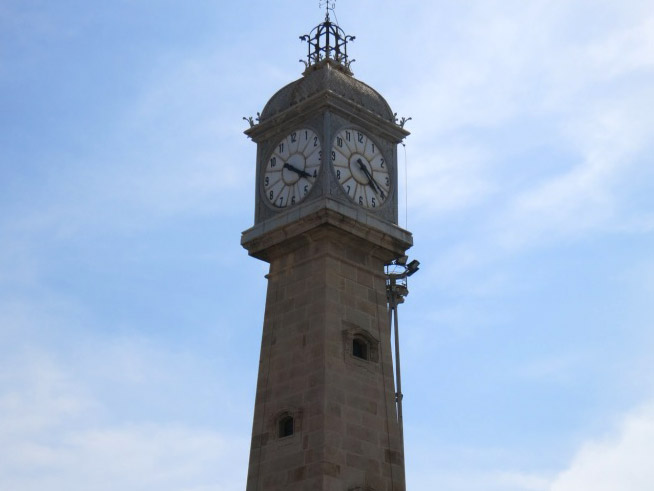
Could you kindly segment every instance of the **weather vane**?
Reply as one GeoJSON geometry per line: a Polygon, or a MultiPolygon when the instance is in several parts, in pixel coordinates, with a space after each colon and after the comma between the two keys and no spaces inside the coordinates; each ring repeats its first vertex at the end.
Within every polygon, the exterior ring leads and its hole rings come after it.
{"type": "Polygon", "coordinates": [[[331,0],[320,0],[319,3],[319,8],[325,7],[326,16],[328,17],[329,15],[329,10],[334,11],[336,2],[335,0],[329,1],[331,0]]]}

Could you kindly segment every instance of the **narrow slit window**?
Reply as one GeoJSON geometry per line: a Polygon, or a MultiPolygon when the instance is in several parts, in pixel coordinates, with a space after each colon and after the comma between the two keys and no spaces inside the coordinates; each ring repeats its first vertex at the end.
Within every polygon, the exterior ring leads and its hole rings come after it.
{"type": "Polygon", "coordinates": [[[278,427],[279,438],[282,438],[294,435],[294,421],[293,417],[289,416],[284,416],[286,417],[281,418],[279,422],[279,429],[278,427]]]}
{"type": "Polygon", "coordinates": [[[352,345],[352,352],[353,356],[364,360],[368,360],[368,345],[363,340],[355,338],[352,345]]]}

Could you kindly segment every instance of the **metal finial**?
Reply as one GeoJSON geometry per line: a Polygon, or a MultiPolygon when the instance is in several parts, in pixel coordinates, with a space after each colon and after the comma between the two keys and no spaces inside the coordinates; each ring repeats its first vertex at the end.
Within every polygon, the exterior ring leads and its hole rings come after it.
{"type": "Polygon", "coordinates": [[[307,42],[308,49],[306,69],[308,69],[324,60],[331,60],[337,64],[346,73],[351,74],[350,65],[354,60],[349,61],[347,51],[347,42],[355,40],[354,36],[345,35],[344,31],[335,23],[330,20],[329,14],[329,10],[334,10],[335,6],[335,0],[323,0],[319,2],[320,7],[325,6],[326,10],[326,14],[325,21],[317,26],[308,34],[300,36],[300,40],[307,42]]]}

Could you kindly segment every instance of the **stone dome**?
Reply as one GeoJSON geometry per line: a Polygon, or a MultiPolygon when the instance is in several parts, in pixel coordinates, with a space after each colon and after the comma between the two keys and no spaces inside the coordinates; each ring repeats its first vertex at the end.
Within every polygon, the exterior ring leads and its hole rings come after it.
{"type": "Polygon", "coordinates": [[[311,66],[305,73],[303,77],[285,86],[272,96],[261,113],[260,120],[262,122],[323,91],[330,91],[351,101],[386,120],[394,122],[394,115],[388,103],[379,93],[366,84],[343,72],[341,66],[330,60],[325,60],[319,64],[311,66]]]}

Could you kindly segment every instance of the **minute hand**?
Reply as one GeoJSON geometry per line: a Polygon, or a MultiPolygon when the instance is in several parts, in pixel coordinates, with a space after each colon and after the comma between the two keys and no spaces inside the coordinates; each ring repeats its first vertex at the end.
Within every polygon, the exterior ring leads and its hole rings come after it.
{"type": "Polygon", "coordinates": [[[361,159],[360,158],[356,160],[362,171],[366,176],[368,178],[369,184],[375,194],[379,194],[377,193],[382,192],[381,188],[377,182],[374,179],[361,159]]]}

